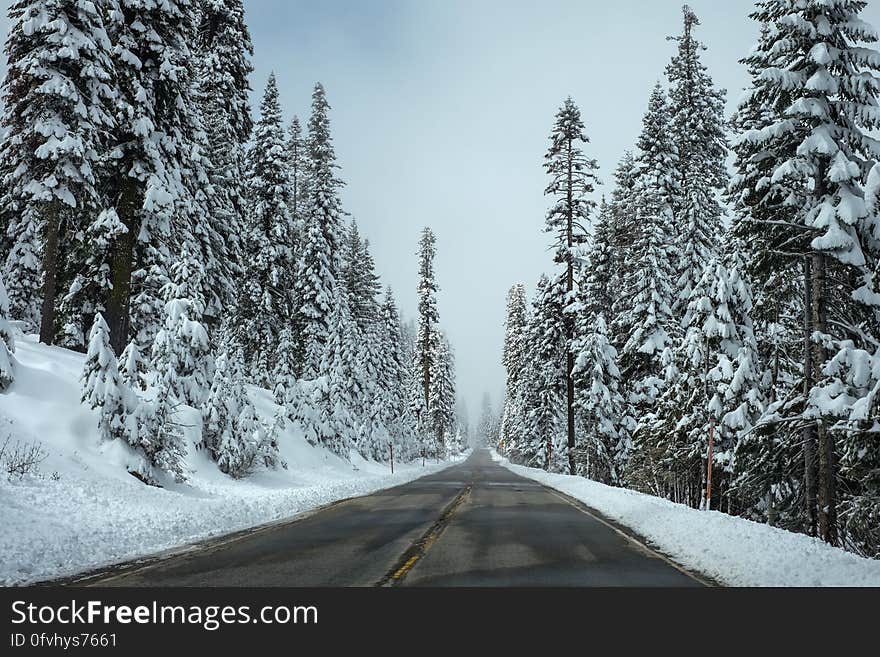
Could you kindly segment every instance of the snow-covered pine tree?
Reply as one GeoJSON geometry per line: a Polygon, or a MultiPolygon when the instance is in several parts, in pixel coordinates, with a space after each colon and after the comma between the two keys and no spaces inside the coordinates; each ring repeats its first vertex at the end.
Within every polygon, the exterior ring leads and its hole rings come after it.
{"type": "Polygon", "coordinates": [[[393,294],[392,289],[387,287],[380,311],[380,320],[382,340],[380,354],[382,356],[375,384],[379,389],[382,396],[382,421],[391,434],[392,439],[398,447],[397,451],[398,455],[402,454],[403,443],[413,428],[406,425],[407,387],[407,362],[404,347],[399,314],[393,294]]]}
{"type": "Polygon", "coordinates": [[[725,121],[724,115],[725,91],[716,89],[705,65],[700,61],[700,52],[707,48],[694,37],[693,30],[700,22],[690,7],[685,5],[683,9],[683,33],[671,39],[678,42],[678,50],[666,70],[670,86],[671,135],[679,156],[675,212],[674,237],[678,244],[679,260],[676,264],[677,295],[673,311],[680,316],[688,302],[690,292],[708,261],[717,254],[722,212],[716,196],[727,185],[725,121]]]}
{"type": "Polygon", "coordinates": [[[240,290],[239,313],[245,329],[238,340],[244,347],[252,381],[263,387],[271,387],[271,375],[276,365],[276,351],[282,328],[288,324],[293,311],[291,294],[295,283],[292,236],[294,230],[292,217],[289,174],[284,133],[275,74],[270,74],[262,101],[253,145],[248,154],[248,175],[247,196],[249,204],[248,228],[243,247],[246,269],[246,279],[240,290]]]}
{"type": "Polygon", "coordinates": [[[617,365],[617,351],[609,341],[607,326],[601,313],[589,317],[585,312],[578,315],[577,337],[573,345],[577,355],[573,372],[576,394],[575,402],[579,432],[576,450],[578,474],[606,484],[621,484],[627,452],[627,432],[621,421],[626,410],[620,384],[620,372],[617,365]]]}
{"type": "Polygon", "coordinates": [[[574,336],[574,317],[565,310],[575,299],[575,267],[578,247],[586,241],[586,226],[595,203],[589,196],[599,181],[595,173],[598,163],[584,154],[581,145],[589,143],[579,109],[569,96],[557,113],[555,124],[550,137],[551,145],[546,154],[544,167],[551,179],[544,193],[554,199],[554,205],[547,214],[545,231],[554,236],[555,262],[565,271],[563,296],[557,303],[562,310],[565,341],[564,367],[562,373],[564,379],[567,419],[567,448],[570,473],[574,474],[576,470],[573,451],[575,446],[574,403],[574,388],[571,374],[575,358],[570,347],[574,336]]]}
{"type": "Polygon", "coordinates": [[[70,267],[77,269],[60,304],[58,313],[62,330],[58,342],[64,346],[73,349],[81,349],[87,346],[87,338],[94,315],[105,312],[107,300],[111,291],[110,269],[108,261],[111,245],[125,233],[126,229],[113,208],[108,208],[95,215],[84,230],[76,233],[82,237],[75,240],[75,252],[71,257],[70,267]]]}
{"type": "Polygon", "coordinates": [[[13,313],[31,329],[39,324],[40,340],[51,345],[55,338],[57,297],[66,282],[58,279],[74,250],[75,232],[83,228],[88,216],[104,206],[97,169],[106,149],[106,134],[114,123],[108,106],[115,100],[112,79],[111,44],[103,23],[110,4],[105,0],[16,0],[9,9],[10,26],[5,47],[8,69],[2,88],[3,109],[0,132],[5,134],[0,151],[0,161],[14,163],[5,175],[3,205],[16,207],[15,238],[4,268],[13,313]]]}
{"type": "Polygon", "coordinates": [[[239,144],[247,143],[253,128],[249,96],[250,86],[248,78],[253,71],[253,66],[250,60],[253,55],[253,45],[246,21],[242,0],[198,0],[200,13],[197,33],[200,75],[199,86],[209,97],[209,106],[214,111],[222,113],[226,120],[225,129],[231,142],[239,144]]]}
{"type": "MultiPolygon", "coordinates": [[[[199,15],[196,36],[196,73],[197,95],[207,135],[206,151],[210,164],[208,172],[211,189],[207,199],[213,228],[211,235],[217,242],[210,246],[215,257],[208,262],[207,283],[222,283],[216,293],[219,307],[230,307],[234,301],[234,277],[241,275],[239,259],[245,216],[244,144],[249,140],[253,127],[249,98],[250,86],[248,78],[253,71],[251,60],[253,48],[241,0],[198,0],[199,15]]],[[[212,324],[217,322],[216,314],[219,309],[208,303],[207,314],[212,324]]]]}
{"type": "Polygon", "coordinates": [[[162,321],[162,289],[168,279],[168,265],[184,242],[192,241],[195,254],[198,235],[210,229],[204,198],[197,189],[207,181],[202,150],[200,146],[202,128],[192,81],[194,67],[189,45],[195,41],[195,5],[187,0],[170,0],[160,3],[145,3],[140,0],[116,0],[106,25],[112,45],[117,94],[113,105],[115,124],[110,137],[110,153],[104,178],[109,207],[114,207],[125,230],[111,244],[107,258],[111,287],[105,307],[113,348],[121,353],[132,333],[141,344],[151,344],[162,321]]]}
{"type": "Polygon", "coordinates": [[[166,394],[171,395],[175,401],[197,408],[204,402],[210,387],[213,367],[207,331],[202,323],[204,304],[201,294],[200,268],[190,255],[185,245],[180,258],[171,268],[171,279],[162,290],[165,300],[165,321],[152,346],[152,360],[157,376],[157,382],[166,394]]]}
{"type": "Polygon", "coordinates": [[[723,504],[731,510],[731,480],[733,472],[733,454],[739,437],[753,426],[762,411],[761,370],[750,315],[752,304],[751,288],[743,278],[742,265],[734,250],[730,257],[730,267],[717,258],[713,259],[692,291],[683,322],[685,335],[675,354],[676,367],[653,416],[640,424],[636,432],[636,449],[643,453],[653,452],[653,458],[643,460],[630,470],[633,482],[643,488],[648,480],[663,487],[660,493],[678,502],[700,507],[705,501],[706,462],[709,433],[714,430],[713,468],[715,472],[713,494],[716,509],[723,504]],[[639,466],[649,471],[638,472],[639,466]]]}
{"type": "Polygon", "coordinates": [[[566,341],[563,320],[562,304],[565,297],[565,278],[563,274],[551,281],[545,274],[540,278],[537,286],[527,333],[527,351],[529,361],[524,379],[522,443],[513,450],[517,458],[524,464],[559,472],[570,472],[570,466],[567,449],[565,386],[566,341]]]}
{"type": "Polygon", "coordinates": [[[522,437],[517,434],[523,425],[523,414],[524,376],[528,358],[526,351],[526,333],[528,325],[528,315],[525,289],[522,284],[516,284],[508,290],[505,326],[505,337],[502,360],[506,373],[506,392],[499,429],[499,448],[506,452],[506,447],[520,441],[522,437]]]}
{"type": "Polygon", "coordinates": [[[293,215],[297,223],[298,232],[302,232],[304,225],[305,216],[308,206],[309,193],[308,176],[309,172],[308,145],[303,133],[299,118],[294,116],[288,129],[287,151],[289,164],[293,215]]]}
{"type": "MultiPolygon", "coordinates": [[[[638,226],[635,220],[634,203],[636,164],[632,153],[627,151],[619,162],[613,174],[615,186],[612,192],[608,215],[602,216],[607,225],[608,239],[611,246],[612,264],[612,288],[619,291],[628,273],[635,236],[638,232],[638,226]]],[[[613,303],[611,316],[606,316],[607,323],[611,329],[618,312],[613,303]]]]}
{"type": "Polygon", "coordinates": [[[303,377],[309,379],[317,377],[330,328],[328,321],[335,302],[333,294],[342,268],[342,247],[344,236],[344,212],[341,205],[340,190],[344,183],[336,175],[337,164],[330,131],[329,106],[323,86],[317,82],[312,95],[311,115],[308,126],[308,194],[302,252],[296,284],[296,291],[299,307],[297,319],[304,350],[303,377]]]}
{"type": "Polygon", "coordinates": [[[353,219],[346,232],[342,258],[341,278],[347,289],[353,319],[359,331],[366,332],[370,324],[374,322],[378,314],[378,305],[377,296],[382,289],[375,271],[375,265],[369,250],[369,243],[361,238],[356,223],[353,219]]]}
{"type": "Polygon", "coordinates": [[[132,340],[128,344],[123,352],[118,359],[120,378],[124,385],[126,386],[136,394],[138,390],[143,391],[147,391],[148,383],[149,364],[143,356],[139,347],[136,341],[132,340]]]}
{"type": "Polygon", "coordinates": [[[418,253],[419,261],[418,304],[418,330],[415,349],[415,365],[419,374],[418,381],[421,399],[417,403],[418,394],[411,403],[420,428],[428,426],[429,422],[427,416],[430,412],[431,377],[435,368],[434,360],[437,353],[438,334],[435,326],[439,320],[436,296],[438,289],[435,279],[434,260],[436,253],[436,238],[430,228],[425,227],[421,234],[418,253]]]}
{"type": "Polygon", "coordinates": [[[604,317],[612,315],[612,307],[617,288],[613,287],[615,275],[614,232],[615,226],[611,208],[603,197],[593,231],[588,242],[587,256],[580,264],[578,271],[578,291],[577,296],[580,303],[581,311],[591,318],[600,315],[604,317]]]}
{"type": "Polygon", "coordinates": [[[863,277],[867,265],[863,245],[869,246],[864,230],[868,213],[862,188],[868,173],[869,163],[880,158],[880,148],[869,133],[880,125],[880,115],[876,112],[880,58],[875,50],[861,45],[877,41],[876,32],[859,17],[866,4],[857,0],[829,3],[814,0],[797,3],[759,3],[755,18],[769,25],[774,58],[761,73],[771,98],[791,98],[780,119],[765,127],[764,133],[783,145],[777,152],[782,156],[773,162],[772,181],[789,181],[809,191],[804,205],[789,227],[791,235],[811,239],[804,264],[809,313],[806,324],[811,341],[804,367],[806,406],[803,415],[808,429],[804,437],[805,459],[809,464],[814,445],[817,458],[815,487],[808,466],[806,486],[810,512],[808,527],[812,530],[814,508],[818,534],[829,543],[839,544],[836,447],[837,435],[830,427],[839,417],[836,408],[815,403],[824,397],[813,390],[838,348],[837,341],[863,340],[862,322],[868,321],[867,312],[852,301],[852,290],[863,277]],[[814,505],[811,492],[817,491],[814,505]]]}
{"type": "MultiPolygon", "coordinates": [[[[271,447],[265,439],[266,429],[259,424],[255,411],[246,391],[241,349],[233,345],[226,345],[224,350],[218,357],[209,395],[202,409],[203,426],[202,433],[202,444],[224,473],[236,478],[241,478],[252,472],[262,451],[271,447]]],[[[277,458],[277,443],[274,452],[277,458]]]]}
{"type": "Polygon", "coordinates": [[[437,351],[433,359],[433,368],[429,401],[429,409],[430,425],[436,440],[435,449],[435,455],[439,457],[446,456],[442,453],[450,435],[454,434],[455,426],[455,409],[456,397],[454,355],[446,335],[441,332],[438,336],[436,344],[437,351]]]}
{"type": "Polygon", "coordinates": [[[96,314],[89,338],[89,343],[81,379],[82,389],[82,402],[90,408],[99,412],[98,430],[101,440],[109,441],[119,438],[126,439],[127,416],[130,408],[128,397],[130,393],[122,381],[119,373],[117,359],[111,347],[109,329],[101,314],[96,314]]]}
{"type": "Polygon", "coordinates": [[[632,263],[619,291],[614,331],[621,344],[620,365],[624,380],[628,382],[628,402],[635,405],[634,418],[650,410],[662,386],[663,374],[661,356],[677,337],[677,324],[672,313],[676,256],[673,235],[673,224],[677,169],[677,148],[670,138],[668,109],[662,88],[657,84],[652,92],[639,141],[639,153],[636,163],[634,186],[629,207],[636,227],[631,252],[632,263]]]}
{"type": "Polygon", "coordinates": [[[276,403],[280,405],[286,404],[289,390],[296,385],[295,359],[298,349],[295,336],[292,327],[288,325],[282,328],[276,347],[276,354],[275,367],[271,374],[271,380],[274,384],[273,389],[273,395],[276,403]]]}
{"type": "Polygon", "coordinates": [[[6,288],[0,275],[0,392],[7,390],[14,381],[15,375],[14,353],[15,349],[14,337],[9,322],[9,301],[6,288]]]}
{"type": "Polygon", "coordinates": [[[334,453],[346,459],[350,458],[350,451],[357,446],[357,439],[360,434],[360,421],[355,412],[358,397],[362,393],[356,336],[344,285],[340,281],[333,292],[336,304],[328,320],[330,329],[325,345],[319,371],[320,384],[319,413],[316,419],[317,433],[322,444],[334,453]]]}
{"type": "Polygon", "coordinates": [[[752,80],[733,118],[734,171],[728,190],[728,202],[735,211],[731,231],[736,240],[754,287],[753,317],[759,350],[767,368],[765,385],[768,405],[765,421],[738,443],[736,454],[737,469],[735,487],[741,514],[795,531],[803,527],[804,505],[808,510],[807,530],[815,532],[815,487],[814,430],[810,425],[800,430],[795,422],[772,423],[770,419],[787,417],[801,411],[803,398],[796,386],[803,386],[805,311],[804,268],[811,235],[792,230],[807,199],[806,180],[772,176],[779,162],[792,157],[798,142],[775,129],[795,97],[763,73],[779,63],[784,67],[787,48],[776,45],[779,36],[773,23],[785,14],[785,4],[760,2],[752,17],[761,25],[759,40],[743,61],[752,80]]]}

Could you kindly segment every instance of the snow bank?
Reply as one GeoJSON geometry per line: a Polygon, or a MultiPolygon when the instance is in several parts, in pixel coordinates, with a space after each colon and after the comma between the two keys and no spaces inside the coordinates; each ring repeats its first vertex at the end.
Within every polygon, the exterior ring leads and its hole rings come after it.
{"type": "MultiPolygon", "coordinates": [[[[39,475],[11,481],[1,472],[0,476],[0,585],[22,584],[76,573],[261,524],[287,518],[337,500],[395,486],[443,468],[450,464],[396,464],[393,477],[387,465],[355,458],[352,464],[319,447],[310,446],[300,433],[289,426],[279,438],[279,450],[289,469],[258,472],[244,480],[234,480],[220,472],[204,452],[196,450],[198,414],[190,410],[192,428],[188,430],[187,482],[162,488],[147,486],[128,474],[125,467],[132,454],[119,443],[99,443],[96,414],[80,404],[79,378],[85,356],[68,350],[36,344],[32,338],[19,336],[16,347],[16,381],[8,392],[0,395],[0,446],[8,435],[13,441],[38,442],[47,454],[39,475]]],[[[248,391],[262,420],[271,421],[276,409],[269,392],[254,388],[248,391]]]]}
{"type": "Polygon", "coordinates": [[[701,511],[660,498],[625,489],[607,486],[581,477],[549,473],[542,470],[513,465],[493,451],[493,458],[515,473],[530,478],[573,497],[645,538],[650,545],[685,567],[706,575],[724,584],[738,586],[880,586],[880,561],[862,558],[830,546],[817,539],[714,511],[701,511]]]}

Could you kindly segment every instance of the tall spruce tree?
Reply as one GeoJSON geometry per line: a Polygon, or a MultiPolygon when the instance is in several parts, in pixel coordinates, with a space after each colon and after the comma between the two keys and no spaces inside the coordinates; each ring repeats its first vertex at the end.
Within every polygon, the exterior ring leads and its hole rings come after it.
{"type": "Polygon", "coordinates": [[[418,329],[415,352],[415,363],[418,374],[418,406],[414,408],[420,427],[426,427],[429,421],[430,405],[431,378],[435,368],[438,338],[436,326],[439,320],[436,296],[438,289],[435,279],[434,260],[436,253],[436,239],[430,228],[425,227],[421,234],[418,253],[419,261],[418,303],[418,329]]]}
{"type": "Polygon", "coordinates": [[[680,255],[676,267],[677,296],[674,310],[678,315],[682,314],[692,289],[708,261],[717,254],[722,210],[715,197],[727,184],[725,161],[727,153],[724,115],[725,91],[716,89],[699,53],[707,48],[692,34],[700,22],[690,7],[685,5],[683,9],[683,33],[672,39],[678,43],[678,50],[666,70],[670,85],[670,128],[679,158],[675,212],[675,237],[680,255]]]}
{"type": "Polygon", "coordinates": [[[505,337],[502,360],[506,373],[506,394],[501,416],[499,440],[505,442],[501,447],[519,442],[518,433],[522,426],[523,401],[525,380],[525,370],[528,359],[526,337],[528,322],[528,314],[525,290],[523,284],[516,284],[508,290],[505,326],[505,337]]]}
{"type": "Polygon", "coordinates": [[[574,362],[571,344],[574,337],[574,318],[564,309],[574,301],[575,285],[575,260],[579,246],[586,241],[586,226],[595,203],[589,197],[598,181],[595,172],[598,168],[596,160],[586,157],[580,145],[589,143],[579,109],[569,97],[557,113],[554,127],[550,137],[551,145],[545,156],[545,168],[551,180],[544,193],[554,198],[554,205],[548,213],[546,220],[546,231],[554,236],[555,262],[565,268],[563,296],[558,303],[562,310],[566,346],[564,354],[563,375],[566,394],[567,434],[567,445],[570,473],[574,474],[576,469],[573,451],[575,446],[574,403],[574,386],[571,374],[574,362]]]}
{"type": "Polygon", "coordinates": [[[254,144],[248,154],[248,182],[247,195],[250,206],[249,226],[243,247],[246,268],[246,282],[240,286],[239,311],[244,331],[240,341],[244,345],[252,380],[265,387],[270,387],[269,378],[276,365],[278,340],[293,311],[291,293],[294,287],[295,265],[293,258],[291,200],[284,134],[276,78],[271,73],[260,107],[260,116],[256,127],[254,144]]]}
{"type": "Polygon", "coordinates": [[[639,150],[628,209],[636,225],[631,255],[634,261],[629,267],[618,297],[615,331],[622,346],[620,354],[623,376],[629,383],[629,401],[635,405],[638,416],[651,408],[662,386],[663,372],[661,356],[677,337],[677,328],[672,309],[674,298],[674,277],[676,257],[673,227],[678,159],[676,146],[670,139],[668,109],[662,88],[657,85],[652,92],[638,144],[639,150]]]}
{"type": "Polygon", "coordinates": [[[8,69],[2,88],[3,108],[0,130],[6,134],[0,149],[0,160],[9,163],[3,183],[3,206],[16,208],[15,236],[4,267],[13,314],[32,328],[39,324],[40,341],[52,345],[56,332],[57,297],[63,290],[67,260],[77,253],[75,232],[82,230],[90,213],[97,213],[104,205],[98,171],[106,150],[107,133],[115,124],[109,107],[116,101],[110,43],[104,23],[110,4],[105,0],[86,2],[78,0],[18,0],[9,9],[10,26],[5,47],[8,69]]]}
{"type": "Polygon", "coordinates": [[[313,90],[311,114],[308,126],[308,166],[307,177],[309,184],[302,252],[298,265],[299,271],[296,282],[296,293],[299,307],[297,320],[304,346],[304,364],[302,374],[305,378],[315,378],[323,355],[323,348],[330,330],[328,319],[334,304],[334,291],[342,270],[342,247],[344,236],[344,213],[339,195],[343,182],[335,175],[338,167],[330,133],[329,106],[323,86],[319,82],[313,90]]]}
{"type": "Polygon", "coordinates": [[[114,208],[124,229],[111,243],[107,257],[110,281],[106,310],[113,348],[121,353],[133,331],[141,344],[151,343],[161,323],[162,302],[161,291],[168,278],[168,265],[183,242],[197,239],[195,235],[208,227],[194,223],[208,221],[203,202],[193,188],[207,179],[199,143],[200,119],[193,96],[192,58],[189,46],[195,35],[195,7],[185,0],[169,0],[160,4],[131,0],[117,0],[117,7],[109,14],[108,31],[112,45],[118,92],[114,105],[114,125],[109,144],[111,155],[105,180],[109,206],[114,208]]]}
{"type": "Polygon", "coordinates": [[[197,95],[206,133],[205,151],[210,163],[208,173],[211,189],[206,189],[212,228],[211,250],[215,257],[206,263],[211,269],[206,274],[207,284],[215,288],[217,303],[208,303],[207,315],[216,324],[221,308],[230,308],[236,301],[234,280],[242,274],[241,254],[243,233],[245,226],[246,185],[244,144],[250,139],[253,127],[249,98],[253,48],[241,0],[198,0],[199,14],[196,38],[197,62],[197,95]]]}
{"type": "Polygon", "coordinates": [[[771,182],[785,181],[806,191],[804,202],[788,227],[790,235],[809,240],[804,261],[807,348],[804,365],[804,442],[809,527],[831,544],[839,543],[836,437],[833,427],[837,414],[815,389],[843,339],[861,339],[864,314],[854,303],[851,296],[866,268],[864,225],[868,214],[862,187],[868,172],[868,162],[878,159],[880,149],[868,133],[877,128],[878,58],[875,50],[860,45],[876,41],[876,34],[859,17],[865,2],[760,3],[753,17],[769,26],[769,51],[774,54],[760,73],[772,105],[778,99],[790,100],[779,116],[753,137],[774,144],[771,182]]]}

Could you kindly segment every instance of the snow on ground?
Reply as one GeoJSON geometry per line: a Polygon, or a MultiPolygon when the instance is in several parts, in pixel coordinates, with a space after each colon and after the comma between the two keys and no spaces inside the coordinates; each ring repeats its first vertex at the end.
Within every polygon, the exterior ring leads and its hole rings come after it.
{"type": "MultiPolygon", "coordinates": [[[[11,480],[0,474],[0,585],[22,584],[72,574],[292,516],[331,502],[395,486],[448,466],[449,462],[396,464],[393,477],[388,465],[356,458],[348,462],[319,447],[312,447],[290,424],[279,440],[281,455],[288,465],[288,470],[261,471],[239,482],[221,473],[203,451],[196,451],[198,413],[188,410],[194,428],[188,430],[187,483],[160,488],[145,485],[127,473],[125,466],[132,459],[130,452],[118,443],[98,444],[96,415],[80,404],[79,378],[85,356],[68,350],[36,344],[33,338],[19,336],[16,343],[16,381],[8,392],[0,395],[0,446],[8,435],[15,441],[38,442],[47,453],[40,475],[11,480]]],[[[276,408],[268,392],[254,388],[249,392],[262,419],[270,423],[276,408]]]]}
{"type": "Polygon", "coordinates": [[[708,576],[723,584],[738,586],[880,586],[880,561],[863,558],[828,545],[817,539],[714,511],[701,511],[657,497],[625,489],[607,486],[581,477],[549,473],[543,470],[514,465],[493,451],[493,459],[517,474],[530,478],[573,497],[645,538],[648,544],[683,566],[708,576]]]}

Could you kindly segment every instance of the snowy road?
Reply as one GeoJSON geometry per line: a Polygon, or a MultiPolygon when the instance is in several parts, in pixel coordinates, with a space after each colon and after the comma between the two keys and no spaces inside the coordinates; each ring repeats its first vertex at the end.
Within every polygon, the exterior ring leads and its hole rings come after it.
{"type": "Polygon", "coordinates": [[[204,550],[122,570],[79,583],[109,586],[364,586],[381,585],[470,586],[695,586],[701,582],[590,513],[585,507],[555,491],[495,464],[486,450],[477,450],[464,462],[402,486],[336,504],[302,519],[217,543],[204,550]]]}

